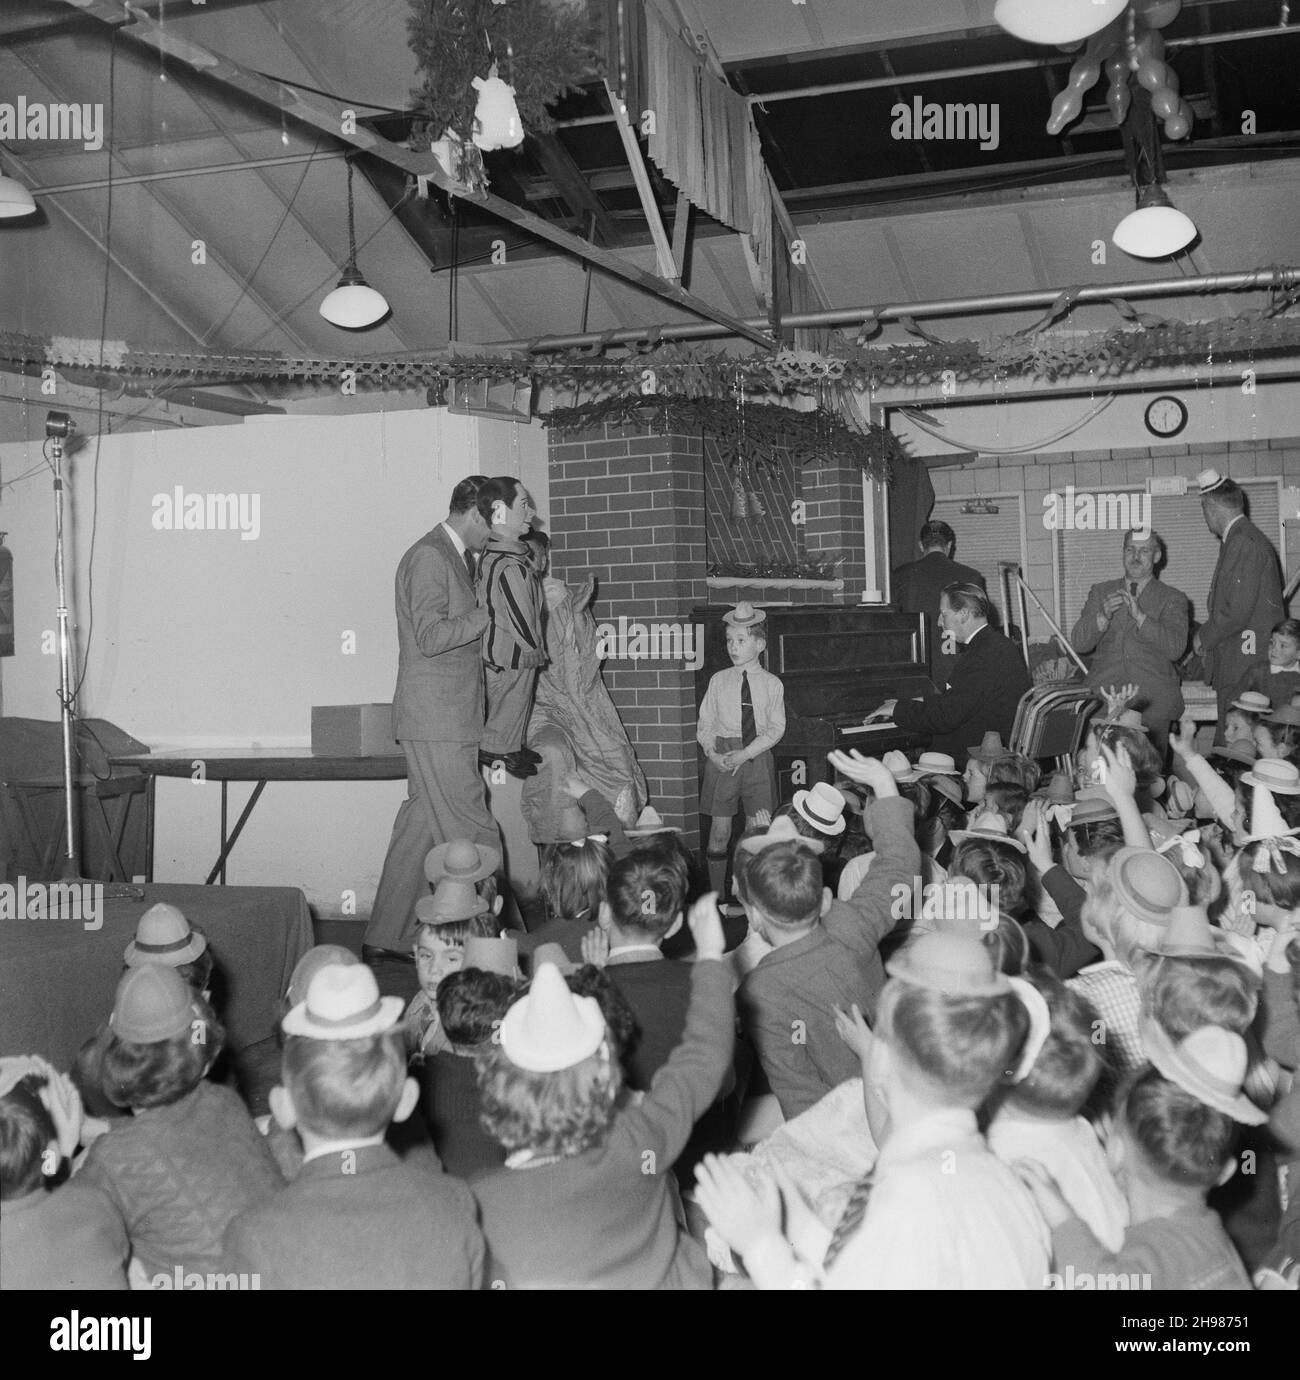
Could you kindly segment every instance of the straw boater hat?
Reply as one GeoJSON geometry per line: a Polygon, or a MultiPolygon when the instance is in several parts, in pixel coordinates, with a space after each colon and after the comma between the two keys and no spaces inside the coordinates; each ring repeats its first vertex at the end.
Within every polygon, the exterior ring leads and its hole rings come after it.
{"type": "Polygon", "coordinates": [[[1276,709],[1265,722],[1278,726],[1295,726],[1300,725],[1300,710],[1289,703],[1276,709]]]}
{"type": "Polygon", "coordinates": [[[147,963],[140,966],[128,968],[119,981],[109,1022],[112,1032],[123,1041],[139,1044],[157,1044],[176,1037],[190,1030],[201,1011],[190,989],[174,968],[147,963]]]}
{"type": "Polygon", "coordinates": [[[1233,949],[1226,934],[1211,925],[1207,911],[1204,906],[1188,905],[1175,908],[1168,926],[1157,947],[1153,952],[1160,957],[1177,958],[1223,958],[1250,968],[1249,962],[1233,949]]]}
{"type": "Polygon", "coordinates": [[[756,854],[777,843],[796,843],[819,855],[824,851],[826,844],[820,840],[807,837],[800,833],[792,820],[787,816],[781,815],[772,820],[765,834],[752,836],[740,841],[739,847],[746,852],[756,854]]]}
{"type": "Polygon", "coordinates": [[[681,832],[680,828],[665,824],[657,810],[648,803],[641,811],[633,827],[625,829],[625,836],[631,838],[651,836],[658,833],[671,832],[681,832]]]}
{"type": "Polygon", "coordinates": [[[165,903],[157,903],[144,912],[137,925],[135,937],[124,951],[124,962],[131,967],[147,964],[159,964],[176,967],[197,959],[207,948],[207,938],[192,928],[183,913],[175,906],[165,903]]]}
{"type": "Polygon", "coordinates": [[[1249,1059],[1247,1045],[1239,1034],[1216,1026],[1202,1026],[1175,1044],[1157,1022],[1145,1017],[1140,1028],[1142,1044],[1148,1058],[1159,1073],[1205,1105],[1221,1112],[1238,1122],[1250,1125],[1264,1125],[1269,1115],[1247,1097],[1243,1090],[1249,1059]]]}
{"type": "Polygon", "coordinates": [[[519,1068],[532,1072],[557,1072],[577,1065],[606,1047],[606,1023],[596,998],[573,995],[556,965],[545,963],[537,966],[529,992],[511,1005],[500,1025],[500,1045],[507,1058],[519,1068]]]}
{"type": "Polygon", "coordinates": [[[922,776],[929,775],[942,775],[958,777],[962,774],[956,767],[955,759],[950,755],[937,752],[928,751],[920,754],[916,764],[917,770],[922,776]]]}
{"type": "Polygon", "coordinates": [[[1196,477],[1196,482],[1198,486],[1200,495],[1203,496],[1218,489],[1227,481],[1227,477],[1220,475],[1217,469],[1209,468],[1199,473],[1196,477]]]}
{"type": "Polygon", "coordinates": [[[453,840],[435,846],[425,857],[425,875],[429,882],[436,884],[445,878],[471,883],[486,879],[497,871],[501,862],[501,851],[489,846],[479,845],[467,840],[453,840]]]}
{"type": "Polygon", "coordinates": [[[471,968],[496,973],[511,979],[518,975],[518,944],[514,937],[507,936],[488,938],[472,936],[466,939],[463,953],[462,968],[471,968]]]}
{"type": "Polygon", "coordinates": [[[290,1008],[305,1001],[311,981],[322,968],[330,965],[353,966],[360,964],[361,960],[353,951],[341,945],[324,944],[315,946],[300,958],[294,968],[286,992],[286,999],[290,1008]]]}
{"type": "Polygon", "coordinates": [[[1150,849],[1124,846],[1112,856],[1107,870],[1117,897],[1124,909],[1138,920],[1163,929],[1168,925],[1176,907],[1188,904],[1187,888],[1172,861],[1150,849]]]}
{"type": "Polygon", "coordinates": [[[983,736],[981,744],[977,747],[968,748],[967,757],[986,763],[991,763],[1006,755],[1008,750],[1004,747],[1000,733],[996,731],[986,731],[983,736]]]}
{"type": "Polygon", "coordinates": [[[809,790],[797,791],[793,798],[793,809],[810,825],[822,833],[832,836],[837,836],[843,833],[846,827],[844,813],[846,802],[844,796],[832,786],[818,782],[809,790]]]}
{"type": "Polygon", "coordinates": [[[1024,843],[1009,833],[1006,822],[1001,815],[995,812],[988,812],[977,815],[966,830],[952,830],[949,836],[955,845],[968,840],[973,840],[1005,844],[1022,854],[1027,854],[1027,848],[1024,843]]]}
{"type": "Polygon", "coordinates": [[[1242,775],[1242,783],[1264,788],[1274,794],[1300,795],[1300,770],[1292,763],[1278,759],[1267,758],[1256,761],[1251,771],[1242,775]]]}
{"type": "Polygon", "coordinates": [[[1236,699],[1231,702],[1231,707],[1257,714],[1269,712],[1272,706],[1269,697],[1261,692],[1255,691],[1245,691],[1236,699]]]}
{"type": "Polygon", "coordinates": [[[330,1041],[364,1038],[389,1031],[398,1024],[404,1004],[401,997],[381,997],[373,972],[365,965],[335,965],[324,966],[312,979],[304,1001],[290,1010],[281,1022],[285,1034],[330,1041]]]}
{"type": "Polygon", "coordinates": [[[418,922],[429,924],[439,924],[467,920],[486,913],[490,910],[489,903],[477,893],[473,884],[445,878],[438,883],[432,896],[421,897],[416,903],[415,912],[418,922]]]}
{"type": "Polygon", "coordinates": [[[904,753],[898,750],[892,750],[885,753],[882,760],[883,764],[891,773],[898,784],[905,784],[918,780],[921,774],[911,763],[904,753]]]}
{"type": "MultiPolygon", "coordinates": [[[[1292,764],[1271,759],[1265,759],[1257,763],[1253,771],[1243,775],[1242,781],[1252,785],[1252,803],[1249,832],[1236,841],[1242,846],[1273,840],[1293,840],[1300,834],[1300,828],[1288,828],[1274,798],[1275,793],[1300,794],[1300,775],[1292,764]],[[1275,781],[1271,786],[1264,783],[1271,778],[1275,781]]],[[[1297,851],[1294,844],[1289,844],[1284,850],[1293,854],[1297,851]]],[[[1283,870],[1280,858],[1278,858],[1279,870],[1283,870]]]]}
{"type": "Polygon", "coordinates": [[[755,628],[765,622],[766,616],[764,609],[755,609],[749,602],[742,602],[737,604],[735,608],[723,615],[723,622],[729,626],[741,628],[755,628]]]}

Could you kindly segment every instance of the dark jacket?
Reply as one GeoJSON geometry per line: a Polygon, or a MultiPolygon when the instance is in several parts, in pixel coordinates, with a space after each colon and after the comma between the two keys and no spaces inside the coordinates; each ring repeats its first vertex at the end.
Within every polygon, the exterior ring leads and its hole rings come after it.
{"type": "Polygon", "coordinates": [[[1001,633],[986,624],[959,650],[947,689],[925,697],[922,701],[899,699],[892,718],[905,731],[931,735],[933,750],[951,754],[959,767],[964,765],[970,747],[979,745],[986,731],[997,731],[1005,742],[1009,741],[1019,701],[1032,684],[1020,651],[1001,633]]]}
{"type": "Polygon", "coordinates": [[[1235,691],[1253,665],[1266,662],[1270,631],[1284,615],[1277,550],[1263,532],[1244,516],[1233,523],[1221,546],[1207,600],[1208,618],[1200,632],[1203,659],[1207,680],[1222,694],[1235,691]],[[1254,633],[1251,650],[1243,649],[1243,633],[1254,633]]]}
{"type": "Polygon", "coordinates": [[[931,678],[941,687],[949,680],[957,654],[942,652],[938,620],[941,592],[947,585],[955,583],[972,583],[984,590],[986,586],[984,576],[972,568],[952,560],[939,551],[931,551],[917,560],[900,566],[892,574],[892,601],[905,611],[926,614],[930,656],[931,678]]]}

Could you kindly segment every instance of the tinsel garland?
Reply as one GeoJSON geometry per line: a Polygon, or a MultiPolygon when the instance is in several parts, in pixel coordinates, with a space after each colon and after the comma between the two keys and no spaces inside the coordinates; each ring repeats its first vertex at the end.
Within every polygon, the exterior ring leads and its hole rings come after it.
{"type": "Polygon", "coordinates": [[[646,396],[624,395],[550,412],[541,419],[553,430],[563,432],[607,426],[644,427],[666,434],[706,434],[716,445],[723,461],[732,467],[745,462],[759,469],[775,470],[791,463],[797,465],[849,463],[888,483],[893,463],[907,455],[900,441],[888,430],[868,421],[864,433],[850,430],[838,416],[827,411],[797,412],[776,404],[747,403],[739,409],[733,398],[660,394],[646,396]]]}
{"type": "Polygon", "coordinates": [[[466,143],[470,140],[478,94],[471,84],[475,76],[486,77],[494,60],[499,65],[499,76],[512,86],[526,132],[549,133],[555,126],[547,106],[600,74],[599,27],[589,16],[585,4],[564,8],[539,0],[409,0],[408,43],[415,56],[422,83],[411,94],[416,122],[413,135],[426,146],[450,128],[466,143]]]}

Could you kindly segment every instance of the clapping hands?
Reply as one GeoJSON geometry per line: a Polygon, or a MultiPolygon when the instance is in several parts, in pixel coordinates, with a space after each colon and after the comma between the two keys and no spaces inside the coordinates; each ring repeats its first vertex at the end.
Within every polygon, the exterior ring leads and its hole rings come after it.
{"type": "Polygon", "coordinates": [[[865,756],[855,749],[850,753],[837,749],[828,754],[828,760],[842,775],[859,784],[868,786],[876,797],[897,796],[897,784],[892,774],[880,759],[865,756]]]}

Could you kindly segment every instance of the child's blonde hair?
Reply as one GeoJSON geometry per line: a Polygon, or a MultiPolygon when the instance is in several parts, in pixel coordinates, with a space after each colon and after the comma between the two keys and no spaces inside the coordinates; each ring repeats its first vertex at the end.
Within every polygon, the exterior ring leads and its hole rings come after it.
{"type": "Polygon", "coordinates": [[[545,845],[541,866],[540,889],[550,918],[595,921],[613,861],[613,854],[608,844],[594,837],[570,842],[555,842],[545,845]]]}
{"type": "Polygon", "coordinates": [[[623,1077],[617,1060],[597,1053],[571,1067],[554,1072],[533,1072],[517,1067],[497,1044],[476,1055],[482,1126],[510,1153],[528,1149],[536,1155],[570,1157],[602,1144],[615,1117],[623,1077]]]}

